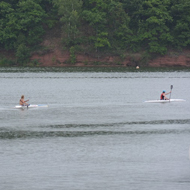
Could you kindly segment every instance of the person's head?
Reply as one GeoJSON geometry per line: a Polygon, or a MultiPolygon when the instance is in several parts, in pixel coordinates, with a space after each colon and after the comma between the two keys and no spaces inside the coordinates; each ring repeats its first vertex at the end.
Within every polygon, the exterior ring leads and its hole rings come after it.
{"type": "Polygon", "coordinates": [[[24,95],[23,96],[22,94],[21,99],[24,99],[24,95]]]}
{"type": "Polygon", "coordinates": [[[165,93],[165,90],[163,90],[163,93],[165,93]]]}

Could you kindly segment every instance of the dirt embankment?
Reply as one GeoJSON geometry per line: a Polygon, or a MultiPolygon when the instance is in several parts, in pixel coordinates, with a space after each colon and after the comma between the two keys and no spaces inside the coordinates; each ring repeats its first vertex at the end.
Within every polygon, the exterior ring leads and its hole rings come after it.
{"type": "MultiPolygon", "coordinates": [[[[51,35],[45,37],[45,39],[41,45],[46,49],[42,51],[37,51],[32,54],[30,58],[30,62],[41,66],[48,67],[55,66],[53,67],[76,66],[102,66],[106,67],[113,66],[134,67],[139,66],[139,67],[143,66],[158,67],[174,67],[172,66],[181,67],[190,67],[190,50],[184,50],[180,52],[173,51],[169,51],[166,55],[162,56],[158,56],[151,58],[146,55],[142,53],[127,53],[122,56],[116,56],[100,54],[75,53],[72,56],[69,51],[63,50],[61,43],[61,37],[57,35],[53,37],[52,33],[51,35]]],[[[4,51],[0,53],[9,58],[14,57],[14,52],[6,52],[4,51]]]]}
{"type": "Polygon", "coordinates": [[[190,67],[190,50],[184,50],[181,52],[176,52],[172,51],[168,52],[168,54],[163,56],[157,57],[157,58],[150,61],[149,61],[148,65],[154,67],[162,67],[171,66],[175,66],[180,67],[178,66],[185,67],[190,67]]]}
{"type": "Polygon", "coordinates": [[[60,67],[67,66],[125,66],[123,67],[132,66],[139,66],[162,67],[169,67],[173,66],[180,67],[190,67],[190,50],[186,50],[179,52],[174,51],[170,51],[166,54],[168,55],[153,57],[155,58],[148,58],[142,54],[132,54],[126,53],[122,58],[119,56],[113,56],[89,54],[84,53],[76,54],[75,52],[74,57],[75,60],[73,64],[71,58],[72,57],[69,51],[64,51],[61,45],[60,38],[53,38],[55,39],[50,38],[48,38],[52,40],[47,40],[47,37],[42,44],[42,46],[46,47],[50,50],[48,51],[40,54],[39,52],[34,53],[31,57],[31,60],[37,60],[40,64],[40,66],[56,66],[60,67]]]}
{"type": "Polygon", "coordinates": [[[40,64],[40,66],[60,66],[58,67],[65,66],[126,66],[144,66],[144,65],[152,67],[169,67],[173,66],[180,67],[190,67],[190,51],[185,51],[178,53],[173,52],[169,52],[167,55],[161,56],[148,60],[144,61],[142,57],[138,54],[128,55],[124,57],[126,58],[121,58],[118,56],[103,56],[99,57],[90,55],[82,54],[75,54],[75,63],[71,63],[71,57],[69,51],[63,51],[57,48],[54,49],[46,53],[41,55],[37,53],[36,53],[31,56],[31,60],[37,60],[40,64]]]}

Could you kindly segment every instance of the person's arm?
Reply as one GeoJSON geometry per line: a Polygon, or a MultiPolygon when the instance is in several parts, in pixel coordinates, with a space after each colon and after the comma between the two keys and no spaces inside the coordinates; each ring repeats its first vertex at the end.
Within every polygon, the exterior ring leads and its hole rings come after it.
{"type": "Polygon", "coordinates": [[[167,95],[171,93],[171,91],[167,93],[164,94],[167,95]]]}
{"type": "Polygon", "coordinates": [[[169,100],[166,96],[166,94],[163,94],[165,100],[169,100]]]}
{"type": "Polygon", "coordinates": [[[20,99],[20,103],[18,104],[23,105],[25,103],[21,100],[23,99],[20,99]]]}

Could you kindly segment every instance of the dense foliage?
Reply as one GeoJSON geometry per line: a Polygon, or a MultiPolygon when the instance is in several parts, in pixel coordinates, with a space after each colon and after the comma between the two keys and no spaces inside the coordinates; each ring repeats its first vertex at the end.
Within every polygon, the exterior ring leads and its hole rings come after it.
{"type": "Polygon", "coordinates": [[[90,51],[109,51],[128,50],[136,52],[143,50],[154,53],[165,54],[169,48],[181,48],[190,46],[190,0],[0,0],[0,45],[1,49],[14,50],[16,55],[21,62],[29,57],[29,48],[33,47],[41,42],[43,35],[51,28],[61,25],[62,31],[63,45],[69,49],[74,46],[85,47],[90,51]]]}

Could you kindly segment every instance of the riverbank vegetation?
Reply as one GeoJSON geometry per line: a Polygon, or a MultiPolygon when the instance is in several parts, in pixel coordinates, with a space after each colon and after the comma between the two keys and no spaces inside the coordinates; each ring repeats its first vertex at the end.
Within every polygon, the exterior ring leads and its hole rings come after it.
{"type": "MultiPolygon", "coordinates": [[[[190,0],[4,0],[0,2],[0,51],[10,51],[14,53],[17,62],[22,65],[28,63],[31,53],[37,49],[46,49],[40,46],[41,42],[48,36],[48,39],[52,38],[55,34],[47,35],[49,31],[59,31],[55,33],[60,39],[62,48],[71,52],[71,61],[75,62],[75,52],[84,52],[87,54],[92,52],[97,53],[113,53],[123,55],[123,52],[139,52],[143,50],[144,52],[162,55],[166,54],[169,48],[179,50],[190,47],[190,0]]],[[[4,64],[6,58],[0,54],[0,64],[4,64]]],[[[12,61],[7,62],[12,65],[12,61]]]]}

